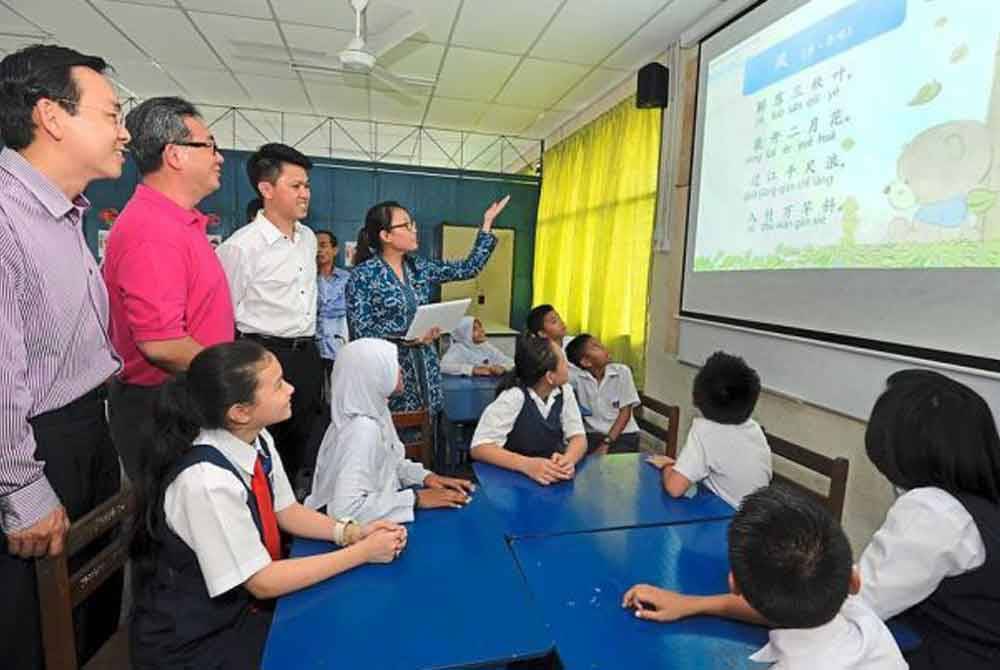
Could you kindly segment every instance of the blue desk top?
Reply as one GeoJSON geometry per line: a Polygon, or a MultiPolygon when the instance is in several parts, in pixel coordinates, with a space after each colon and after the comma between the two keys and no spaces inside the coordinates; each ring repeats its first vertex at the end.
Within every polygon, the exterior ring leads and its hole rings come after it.
{"type": "Polygon", "coordinates": [[[682,523],[731,518],[735,511],[721,499],[702,487],[693,498],[672,498],[663,490],[660,471],[645,462],[639,453],[587,457],[578,465],[575,479],[544,487],[519,473],[482,463],[475,463],[474,468],[483,492],[498,512],[508,536],[515,537],[573,533],[607,529],[682,523]]]}
{"type": "MultiPolygon", "coordinates": [[[[497,518],[484,498],[478,495],[465,509],[418,511],[415,522],[409,525],[409,545],[399,559],[389,565],[365,565],[279,600],[263,657],[264,670],[292,670],[300,668],[371,668],[408,670],[450,668],[507,663],[513,660],[543,656],[553,648],[551,636],[545,629],[505,541],[497,518]]],[[[330,550],[333,544],[297,539],[292,556],[304,556],[330,550]]]]}
{"type": "Polygon", "coordinates": [[[763,668],[767,666],[749,661],[748,656],[768,642],[765,628],[711,617],[696,617],[665,625],[636,619],[631,611],[621,608],[622,595],[632,585],[643,582],[692,594],[713,594],[727,591],[726,520],[692,524],[612,530],[602,532],[516,539],[511,545],[544,619],[555,639],[559,657],[567,670],[590,670],[632,668],[670,668],[676,670],[704,670],[714,668],[763,668]]]}

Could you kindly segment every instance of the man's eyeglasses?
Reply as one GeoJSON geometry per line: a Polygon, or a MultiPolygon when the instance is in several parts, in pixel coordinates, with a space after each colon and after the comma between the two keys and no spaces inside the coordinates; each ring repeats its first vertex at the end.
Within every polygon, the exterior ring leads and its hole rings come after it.
{"type": "Polygon", "coordinates": [[[208,141],[180,141],[167,143],[179,146],[201,148],[210,148],[214,154],[220,154],[221,152],[217,144],[213,139],[208,141]]]}

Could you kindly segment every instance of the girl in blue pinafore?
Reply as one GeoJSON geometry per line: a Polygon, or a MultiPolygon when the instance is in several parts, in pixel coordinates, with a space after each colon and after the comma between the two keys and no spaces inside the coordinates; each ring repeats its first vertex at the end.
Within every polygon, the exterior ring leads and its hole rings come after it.
{"type": "Polygon", "coordinates": [[[355,253],[355,267],[347,284],[346,292],[348,324],[351,340],[366,337],[389,339],[399,345],[399,362],[404,384],[403,391],[389,399],[392,412],[413,411],[426,407],[433,415],[441,410],[442,402],[438,355],[433,344],[439,333],[432,330],[416,340],[406,341],[402,339],[412,322],[418,306],[429,302],[434,284],[473,278],[483,269],[497,243],[497,238],[491,233],[492,223],[509,201],[508,196],[488,207],[484,214],[482,227],[468,256],[460,261],[441,261],[411,254],[418,246],[416,226],[409,211],[398,203],[390,201],[378,204],[368,210],[355,253]]]}

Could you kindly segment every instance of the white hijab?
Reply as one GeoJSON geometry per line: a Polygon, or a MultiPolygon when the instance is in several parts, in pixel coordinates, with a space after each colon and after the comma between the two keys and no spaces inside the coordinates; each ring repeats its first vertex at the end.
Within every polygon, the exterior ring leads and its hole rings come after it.
{"type": "Polygon", "coordinates": [[[331,390],[331,423],[327,433],[339,431],[353,418],[363,416],[376,420],[385,432],[388,427],[394,432],[387,398],[396,388],[399,371],[397,346],[383,339],[363,338],[348,343],[339,350],[332,373],[331,390]]]}
{"type": "Polygon", "coordinates": [[[485,353],[482,344],[476,344],[473,340],[474,317],[465,316],[450,334],[451,340],[448,351],[451,356],[456,356],[465,361],[476,361],[480,365],[489,355],[485,353]],[[450,352],[455,349],[454,353],[450,352]]]}

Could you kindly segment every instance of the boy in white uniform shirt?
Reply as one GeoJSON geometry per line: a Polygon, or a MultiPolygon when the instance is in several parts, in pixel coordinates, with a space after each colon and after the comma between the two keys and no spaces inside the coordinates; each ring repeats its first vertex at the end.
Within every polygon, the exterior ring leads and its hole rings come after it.
{"type": "Polygon", "coordinates": [[[672,497],[681,497],[692,484],[701,481],[735,509],[746,495],[770,483],[772,474],[771,451],[760,425],[750,418],[760,392],[760,376],[740,358],[719,351],[710,356],[696,376],[693,387],[693,402],[704,418],[694,419],[685,444],[676,462],[662,456],[650,461],[663,469],[663,485],[672,497]]]}
{"type": "Polygon", "coordinates": [[[699,614],[715,614],[770,624],[769,643],[750,657],[753,661],[771,664],[773,670],[903,670],[908,667],[890,631],[860,598],[853,597],[861,587],[861,576],[852,563],[851,547],[840,525],[817,503],[782,486],[770,486],[747,496],[728,529],[731,593],[718,596],[685,596],[646,585],[633,586],[624,596],[623,607],[634,609],[636,617],[654,621],[670,621],[699,614]]]}
{"type": "Polygon", "coordinates": [[[587,431],[588,448],[591,452],[606,453],[626,453],[639,451],[639,428],[633,416],[633,408],[639,405],[640,401],[630,368],[626,365],[611,362],[608,351],[598,339],[585,333],[574,338],[565,349],[569,362],[578,368],[579,373],[570,377],[579,405],[591,413],[584,417],[587,431]]]}

